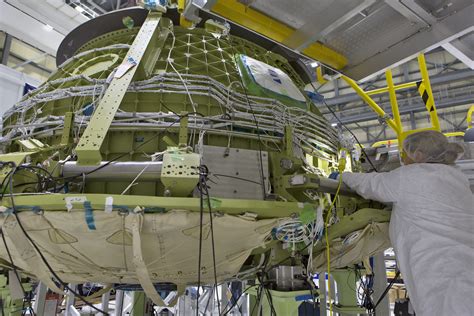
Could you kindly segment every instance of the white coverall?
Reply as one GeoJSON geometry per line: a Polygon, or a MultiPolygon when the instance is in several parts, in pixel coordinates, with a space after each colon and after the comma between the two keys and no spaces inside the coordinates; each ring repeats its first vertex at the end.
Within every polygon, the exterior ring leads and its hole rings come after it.
{"type": "Polygon", "coordinates": [[[387,173],[374,173],[366,174],[344,173],[342,178],[344,183],[356,191],[364,198],[393,204],[390,226],[390,236],[407,290],[417,316],[451,315],[455,316],[474,315],[474,197],[469,187],[468,178],[454,167],[442,164],[418,163],[404,166],[387,173]]]}

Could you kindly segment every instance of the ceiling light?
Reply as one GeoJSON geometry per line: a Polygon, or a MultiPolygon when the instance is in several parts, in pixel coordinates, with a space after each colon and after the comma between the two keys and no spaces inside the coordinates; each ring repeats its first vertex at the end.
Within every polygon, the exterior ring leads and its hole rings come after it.
{"type": "Polygon", "coordinates": [[[318,62],[313,62],[309,65],[313,68],[315,68],[319,65],[318,62]]]}
{"type": "Polygon", "coordinates": [[[85,9],[78,5],[78,6],[75,7],[75,9],[81,13],[82,13],[86,10],[85,9]]]}
{"type": "Polygon", "coordinates": [[[339,124],[335,123],[332,123],[331,126],[333,127],[335,127],[339,124]]]}

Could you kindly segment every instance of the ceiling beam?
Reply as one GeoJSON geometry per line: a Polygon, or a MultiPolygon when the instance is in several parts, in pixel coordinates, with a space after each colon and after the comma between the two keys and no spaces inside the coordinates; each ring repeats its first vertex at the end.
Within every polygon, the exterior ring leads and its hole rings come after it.
{"type": "MultiPolygon", "coordinates": [[[[468,69],[460,70],[449,72],[443,74],[432,76],[430,79],[431,85],[438,85],[463,80],[474,79],[474,70],[468,69]]],[[[342,96],[326,99],[327,105],[337,105],[345,103],[354,102],[361,100],[359,95],[356,93],[349,93],[351,94],[340,95],[342,96]]]]}
{"type": "Polygon", "coordinates": [[[375,3],[377,0],[368,0],[362,1],[336,1],[332,3],[322,12],[316,18],[300,27],[282,42],[282,44],[300,51],[306,48],[311,44],[320,40],[368,7],[375,3]]]}
{"type": "Polygon", "coordinates": [[[471,69],[474,70],[474,61],[465,54],[459,49],[452,44],[450,43],[446,43],[442,45],[443,48],[456,58],[462,62],[471,69]]]}
{"type": "MultiPolygon", "coordinates": [[[[468,104],[474,102],[474,94],[469,96],[464,96],[455,98],[451,98],[443,100],[436,102],[436,107],[438,110],[450,107],[454,107],[468,104]]],[[[371,111],[366,113],[361,114],[338,117],[344,124],[348,124],[361,122],[368,121],[376,120],[380,117],[374,112],[371,111]]],[[[416,112],[426,111],[426,105],[422,102],[418,102],[411,105],[400,108],[400,115],[408,114],[411,112],[418,113],[416,112]]],[[[338,123],[337,119],[331,119],[330,122],[333,123],[338,123]]]]}
{"type": "Polygon", "coordinates": [[[415,57],[421,51],[429,50],[439,46],[467,33],[474,29],[472,25],[472,18],[474,15],[474,4],[462,9],[443,19],[434,21],[430,27],[423,28],[410,37],[386,47],[377,47],[373,50],[377,53],[356,65],[350,67],[345,70],[345,75],[355,80],[361,80],[384,71],[386,68],[401,64],[415,57]]]}

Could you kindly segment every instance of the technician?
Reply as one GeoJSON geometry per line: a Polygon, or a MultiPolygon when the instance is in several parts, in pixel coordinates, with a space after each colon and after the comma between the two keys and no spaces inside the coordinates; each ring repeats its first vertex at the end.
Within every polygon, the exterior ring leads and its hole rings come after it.
{"type": "Polygon", "coordinates": [[[393,204],[390,226],[390,239],[396,254],[401,273],[417,316],[452,315],[474,315],[474,197],[470,189],[469,182],[465,175],[453,165],[463,150],[459,144],[450,143],[442,133],[434,131],[422,131],[408,136],[403,143],[403,166],[388,173],[370,173],[366,174],[344,173],[342,177],[343,182],[364,198],[393,204]]]}

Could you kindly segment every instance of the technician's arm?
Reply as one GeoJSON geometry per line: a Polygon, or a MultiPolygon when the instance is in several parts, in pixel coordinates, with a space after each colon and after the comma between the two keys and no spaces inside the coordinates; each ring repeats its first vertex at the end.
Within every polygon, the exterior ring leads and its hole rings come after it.
{"type": "Polygon", "coordinates": [[[356,191],[359,195],[366,199],[374,200],[385,203],[394,202],[398,199],[400,188],[400,173],[398,169],[391,172],[383,173],[369,173],[365,174],[359,173],[343,173],[342,178],[343,182],[352,189],[356,191]]]}

